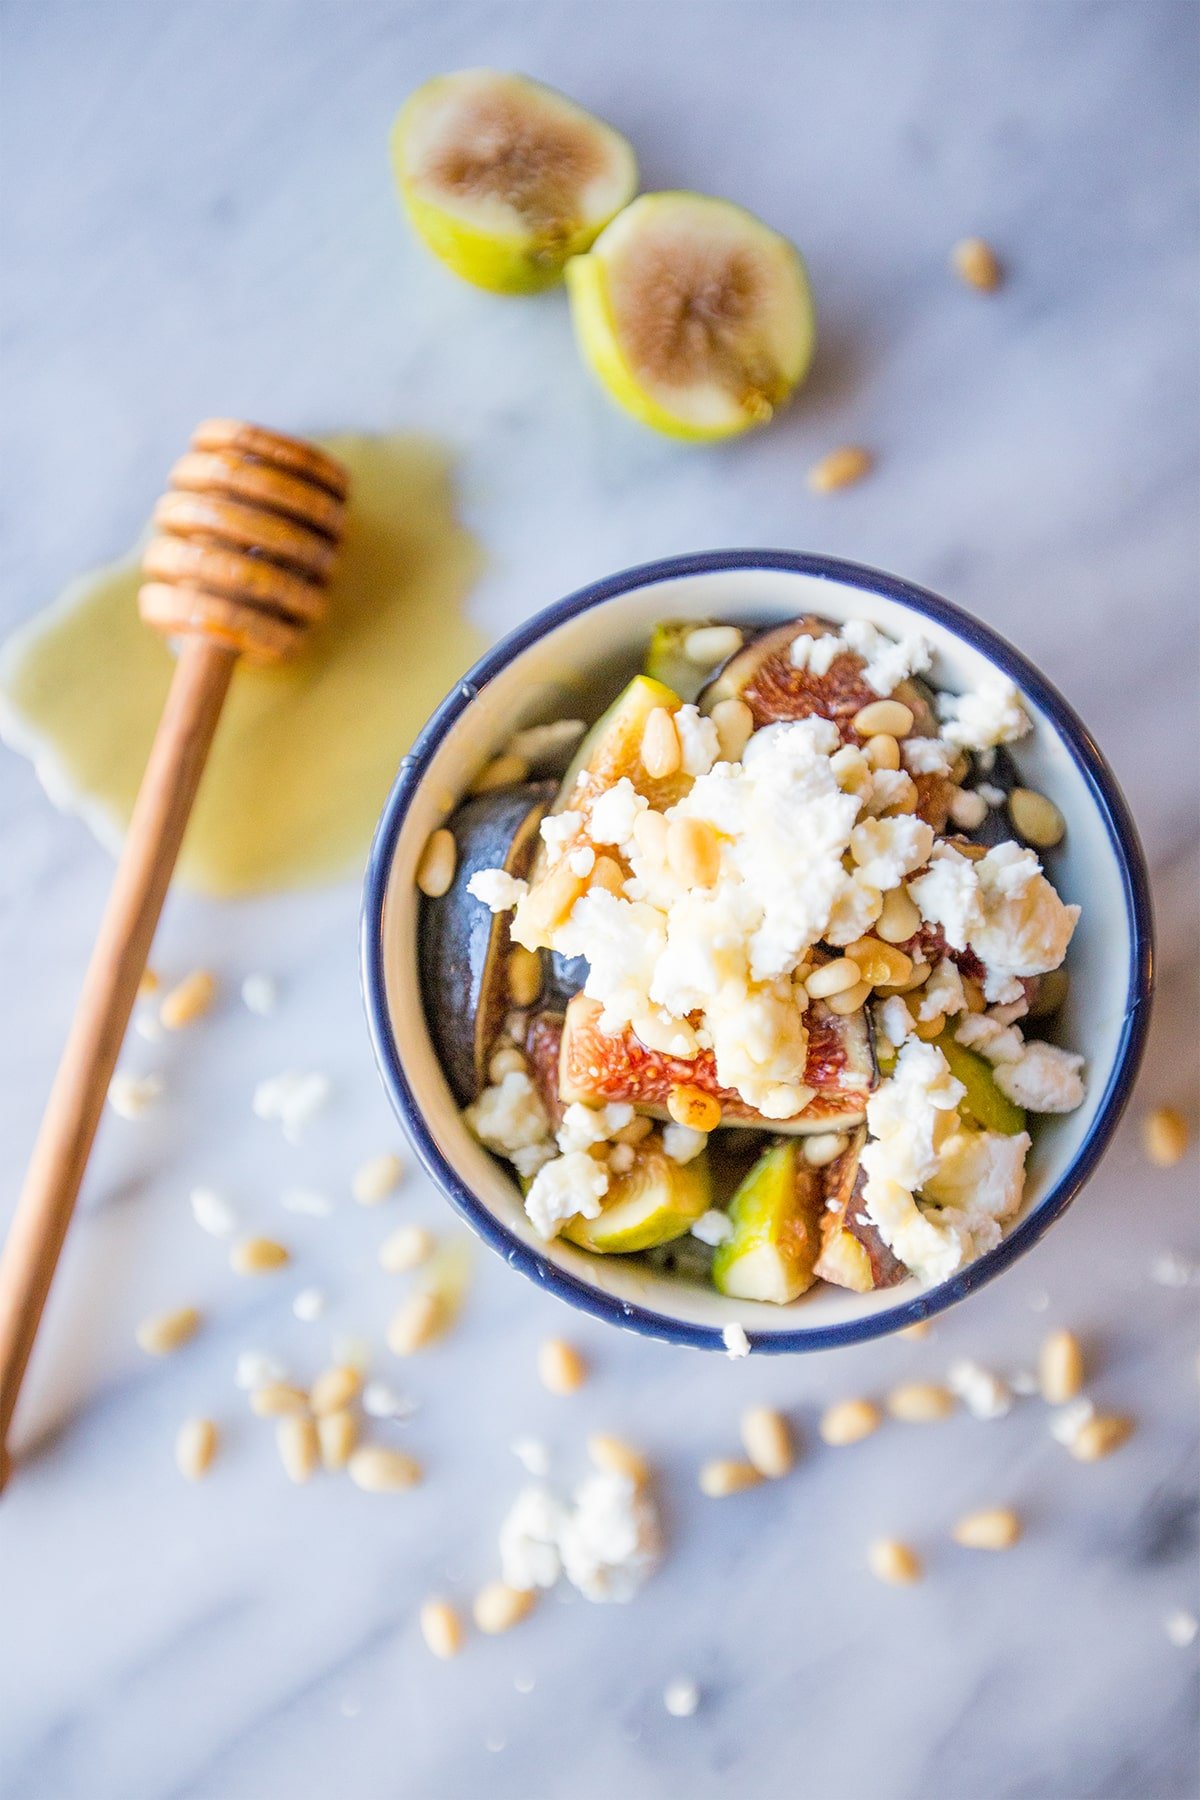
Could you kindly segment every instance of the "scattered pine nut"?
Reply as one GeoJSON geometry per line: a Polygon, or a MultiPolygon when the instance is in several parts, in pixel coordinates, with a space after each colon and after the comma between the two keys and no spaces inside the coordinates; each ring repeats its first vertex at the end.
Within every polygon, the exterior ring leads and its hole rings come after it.
{"type": "Polygon", "coordinates": [[[905,703],[892,699],[879,699],[864,706],[855,715],[852,721],[854,730],[863,738],[868,739],[879,734],[885,734],[897,740],[903,739],[911,733],[915,721],[913,712],[905,703]]]}
{"type": "Polygon", "coordinates": [[[840,1447],[857,1443],[875,1432],[883,1421],[880,1409],[872,1402],[865,1399],[851,1399],[834,1404],[823,1413],[819,1425],[819,1435],[828,1446],[840,1447]]]}
{"type": "Polygon", "coordinates": [[[901,1338],[916,1340],[924,1339],[929,1336],[932,1328],[929,1320],[918,1320],[900,1330],[896,1335],[901,1338]]]}
{"type": "Polygon", "coordinates": [[[517,784],[525,780],[529,773],[529,766],[525,759],[511,752],[504,752],[495,757],[479,774],[469,788],[470,795],[479,795],[517,784]]]}
{"type": "Polygon", "coordinates": [[[420,1608],[419,1623],[421,1633],[427,1647],[434,1656],[441,1660],[448,1660],[458,1655],[464,1646],[465,1632],[461,1619],[455,1609],[441,1597],[428,1600],[420,1608]]]}
{"type": "Polygon", "coordinates": [[[1078,1339],[1068,1330],[1058,1330],[1048,1336],[1041,1347],[1038,1369],[1039,1388],[1043,1399],[1050,1405],[1062,1405],[1074,1398],[1080,1393],[1084,1381],[1085,1371],[1082,1349],[1078,1339]]]}
{"type": "Polygon", "coordinates": [[[167,993],[160,1005],[159,1020],[164,1029],[172,1031],[182,1029],[195,1022],[210,1010],[216,995],[216,980],[209,971],[198,970],[191,973],[167,993]]]}
{"type": "Polygon", "coordinates": [[[1105,1458],[1122,1446],[1132,1434],[1134,1427],[1133,1421],[1128,1416],[1096,1414],[1082,1424],[1068,1445],[1069,1452],[1077,1461],[1092,1462],[1105,1458]]]}
{"type": "Polygon", "coordinates": [[[193,1418],[185,1422],[177,1434],[175,1445],[175,1461],[180,1472],[188,1481],[197,1481],[206,1474],[214,1459],[219,1445],[218,1428],[212,1420],[204,1418],[193,1418]]]}
{"type": "Polygon", "coordinates": [[[953,1540],[962,1547],[994,1551],[1005,1550],[1015,1545],[1021,1536],[1021,1523],[1016,1513],[1009,1508],[992,1508],[978,1510],[959,1519],[952,1530],[953,1540]]]}
{"type": "Polygon", "coordinates": [[[432,833],[423,850],[416,871],[416,885],[428,898],[440,898],[447,892],[453,881],[457,865],[457,844],[451,832],[442,826],[432,833]]]}
{"type": "Polygon", "coordinates": [[[159,990],[161,983],[158,974],[151,968],[147,967],[140,976],[137,992],[138,999],[144,1000],[153,997],[159,990]]]}
{"type": "Polygon", "coordinates": [[[378,1253],[379,1264],[387,1273],[398,1274],[407,1272],[427,1262],[435,1247],[436,1241],[432,1233],[420,1225],[406,1225],[391,1233],[380,1246],[378,1253]]]}
{"type": "Polygon", "coordinates": [[[951,252],[951,265],[955,273],[968,285],[981,292],[992,292],[1001,285],[1002,271],[995,252],[986,241],[978,237],[971,237],[959,241],[951,252]]]}
{"type": "Polygon", "coordinates": [[[347,1468],[351,1481],[363,1491],[377,1493],[402,1491],[419,1484],[422,1478],[422,1469],[416,1459],[404,1452],[377,1445],[366,1445],[354,1450],[348,1460],[347,1468]]]}
{"type": "Polygon", "coordinates": [[[161,1356],[172,1353],[192,1338],[202,1323],[202,1315],[195,1307],[183,1307],[169,1312],[148,1317],[137,1328],[135,1335],[138,1346],[147,1354],[161,1356]]]}
{"type": "Polygon", "coordinates": [[[664,779],[677,772],[681,763],[682,753],[678,732],[671,714],[665,707],[656,707],[649,713],[644,727],[640,745],[640,758],[647,775],[654,780],[664,779]]]}
{"type": "Polygon", "coordinates": [[[386,1341],[389,1348],[395,1355],[408,1356],[427,1346],[442,1334],[449,1322],[449,1315],[444,1301],[440,1295],[424,1290],[420,1290],[408,1296],[395,1311],[387,1329],[386,1341]]]}
{"type": "Polygon", "coordinates": [[[754,716],[749,706],[742,700],[731,698],[718,702],[712,709],[711,717],[717,729],[720,759],[733,762],[740,761],[754,728],[754,716]]]}
{"type": "Polygon", "coordinates": [[[400,1182],[404,1171],[404,1166],[400,1156],[389,1152],[371,1158],[360,1166],[355,1173],[351,1185],[352,1197],[361,1205],[372,1205],[380,1203],[394,1193],[400,1182]]]}
{"type": "Polygon", "coordinates": [[[230,1250],[230,1264],[233,1272],[241,1276],[255,1276],[273,1272],[287,1265],[290,1260],[290,1253],[286,1247],[277,1241],[263,1237],[255,1237],[239,1241],[230,1250]]]}
{"type": "Polygon", "coordinates": [[[602,1471],[623,1476],[638,1486],[644,1486],[650,1479],[650,1468],[642,1453],[622,1439],[610,1434],[594,1433],[587,1438],[587,1452],[594,1465],[602,1471]]]}
{"type": "Polygon", "coordinates": [[[346,1466],[358,1440],[358,1424],[353,1414],[347,1409],[342,1408],[325,1414],[317,1418],[316,1427],[321,1460],[325,1469],[331,1472],[339,1471],[346,1466]]]}
{"type": "Polygon", "coordinates": [[[763,1406],[749,1408],[743,1413],[740,1424],[740,1434],[748,1459],[759,1474],[769,1479],[777,1479],[787,1474],[794,1467],[795,1453],[790,1430],[784,1417],[776,1410],[763,1406]]]}
{"type": "Polygon", "coordinates": [[[752,1463],[728,1458],[712,1459],[703,1465],[699,1472],[698,1482],[701,1492],[708,1497],[719,1498],[728,1497],[759,1485],[763,1478],[761,1473],[752,1463]]]}
{"type": "Polygon", "coordinates": [[[667,1110],[671,1119],[677,1124],[705,1133],[712,1132],[721,1122],[721,1106],[716,1097],[691,1084],[681,1084],[670,1089],[667,1100],[667,1110]]]}
{"type": "Polygon", "coordinates": [[[258,1417],[280,1417],[292,1414],[306,1414],[309,1409],[308,1395],[304,1389],[282,1380],[275,1380],[264,1383],[251,1391],[250,1398],[251,1409],[258,1417]]]}
{"type": "Polygon", "coordinates": [[[1146,1116],[1143,1126],[1143,1144],[1146,1156],[1154,1166],[1164,1168],[1172,1166],[1179,1162],[1186,1152],[1189,1140],[1189,1129],[1186,1121],[1180,1112],[1170,1107],[1158,1107],[1146,1116]]]}
{"type": "Polygon", "coordinates": [[[954,1396],[945,1386],[929,1382],[911,1382],[895,1387],[887,1397],[887,1408],[892,1417],[903,1422],[916,1423],[936,1422],[947,1418],[956,1406],[954,1396]]]}
{"type": "Polygon", "coordinates": [[[542,1385],[553,1394],[567,1396],[577,1391],[587,1379],[587,1364],[574,1346],[561,1339],[547,1339],[539,1347],[537,1358],[537,1372],[542,1385]]]}
{"type": "Polygon", "coordinates": [[[897,1540],[881,1539],[873,1541],[868,1549],[868,1564],[871,1571],[880,1581],[895,1585],[908,1585],[919,1581],[924,1573],[920,1558],[911,1547],[897,1540]]]}
{"type": "Polygon", "coordinates": [[[527,1616],[535,1603],[535,1591],[513,1588],[500,1581],[491,1581],[478,1592],[473,1604],[473,1617],[478,1628],[487,1635],[499,1635],[507,1632],[527,1616]]]}
{"type": "Polygon", "coordinates": [[[743,634],[737,627],[728,625],[695,627],[684,640],[683,649],[685,658],[699,667],[709,669],[724,661],[739,650],[743,642],[743,634]]]}
{"type": "Polygon", "coordinates": [[[1013,787],[1008,796],[1008,811],[1015,829],[1022,838],[1036,849],[1051,849],[1061,842],[1065,834],[1065,822],[1060,811],[1047,797],[1035,791],[1021,787],[1013,787]]]}
{"type": "Polygon", "coordinates": [[[816,493],[825,494],[857,483],[872,470],[874,458],[864,447],[847,445],[833,450],[810,468],[807,479],[810,490],[816,493]]]}
{"type": "Polygon", "coordinates": [[[507,972],[508,993],[512,1004],[518,1007],[528,1007],[533,1005],[542,991],[543,975],[541,959],[537,952],[529,950],[520,945],[515,945],[509,953],[507,972]]]}
{"type": "Polygon", "coordinates": [[[325,1370],[314,1382],[309,1395],[310,1408],[316,1417],[342,1410],[356,1398],[362,1387],[362,1373],[356,1366],[340,1365],[325,1370]]]}
{"type": "Polygon", "coordinates": [[[118,1069],[110,1080],[106,1100],[119,1117],[132,1121],[140,1119],[162,1096],[165,1084],[161,1075],[153,1073],[142,1076],[136,1076],[118,1069]]]}
{"type": "Polygon", "coordinates": [[[305,1414],[291,1413],[279,1418],[276,1428],[276,1444],[286,1474],[293,1483],[300,1485],[307,1483],[316,1469],[318,1458],[318,1438],[314,1422],[305,1414]]]}

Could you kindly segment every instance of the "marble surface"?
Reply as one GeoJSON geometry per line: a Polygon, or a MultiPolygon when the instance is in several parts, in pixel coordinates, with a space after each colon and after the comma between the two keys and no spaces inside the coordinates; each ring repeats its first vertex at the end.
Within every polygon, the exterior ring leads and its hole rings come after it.
{"type": "MultiPolygon", "coordinates": [[[[1196,12],[1194,5],[958,4],[426,4],[9,0],[5,8],[0,624],[23,620],[77,570],[126,546],[195,418],[228,410],[297,428],[417,426],[461,453],[462,506],[490,555],[475,612],[494,633],[581,581],[642,558],[715,544],[777,544],[847,554],[941,588],[1013,637],[1071,694],[1124,781],[1155,871],[1161,954],[1159,1004],[1140,1096],[1107,1163],[1068,1217],[1028,1259],[917,1342],[892,1342],[808,1360],[737,1364],[639,1342],[573,1316],[478,1250],[469,1307],[450,1342],[391,1375],[420,1405],[401,1437],[428,1465],[423,1489],[385,1500],[328,1479],[292,1490],[231,1377],[240,1350],[265,1349],[311,1376],[338,1331],[379,1337],[390,1294],[373,1250],[393,1222],[448,1220],[420,1175],[374,1212],[348,1199],[350,1171],[396,1135],[372,1067],[356,991],[354,886],[226,908],[173,898],[155,958],[166,969],[212,964],[230,997],[208,1024],[165,1048],[132,1042],[128,1065],[163,1069],[168,1096],[141,1125],[107,1120],[21,1411],[25,1466],[0,1505],[0,1787],[8,1800],[251,1800],[392,1797],[810,1794],[816,1800],[1103,1800],[1195,1795],[1197,1650],[1169,1642],[1163,1617],[1195,1609],[1197,1293],[1152,1279],[1161,1251],[1196,1253],[1195,1158],[1168,1174],[1144,1164],[1134,1115],[1159,1099],[1191,1106],[1195,1056],[1196,12]],[[800,405],[755,440],[701,453],[654,440],[606,408],[575,359],[560,297],[510,304],[458,287],[412,245],[391,195],[384,136],[396,103],[424,75],[474,62],[520,67],[565,87],[630,133],[650,187],[688,184],[741,198],[802,243],[822,313],[820,358],[800,405]],[[672,1553],[632,1609],[550,1601],[519,1631],[439,1666],[419,1643],[413,1615],[430,1590],[466,1596],[493,1571],[495,1527],[521,1477],[509,1440],[536,1432],[571,1474],[597,1425],[641,1441],[661,1468],[672,1553]],[[1061,1322],[1084,1335],[1097,1401],[1136,1416],[1137,1436],[1109,1463],[1080,1468],[1050,1438],[1035,1400],[1002,1422],[891,1428],[854,1451],[823,1450],[814,1431],[821,1404],[971,1355],[1004,1370],[1028,1367],[1042,1332],[1061,1322]],[[721,1505],[695,1491],[698,1461],[734,1445],[739,1408],[754,1399],[786,1406],[807,1442],[793,1478],[721,1505]],[[201,1180],[232,1195],[249,1224],[287,1236],[295,1266],[272,1281],[238,1283],[190,1219],[186,1195],[201,1180]],[[296,1149],[250,1114],[254,1080],[288,1065],[326,1070],[335,1099],[296,1149]],[[962,1509],[996,1501],[1020,1507],[1028,1535],[1005,1560],[954,1550],[945,1532],[962,1509]],[[207,1308],[205,1332],[173,1361],[141,1357],[131,1334],[145,1312],[188,1300],[207,1308]],[[1011,276],[998,297],[979,299],[946,274],[949,245],[976,230],[997,243],[1011,276]],[[186,1487],[170,1459],[176,1425],[194,1411],[220,1418],[226,1447],[206,1484],[186,1487]],[[808,495],[806,466],[846,439],[878,451],[874,479],[832,501],[808,495]],[[534,1351],[548,1332],[567,1332],[590,1357],[593,1381],[572,1401],[539,1390],[534,1351]],[[891,1591],[864,1573],[864,1544],[877,1533],[911,1537],[928,1559],[924,1585],[891,1591]],[[253,1020],[232,996],[254,968],[280,978],[277,1016],[253,1020]],[[287,1215],[279,1194],[301,1184],[336,1197],[326,1220],[287,1215]],[[697,1715],[669,1718],[661,1690],[677,1674],[701,1684],[697,1715]],[[301,1325],[290,1300],[312,1282],[329,1292],[328,1319],[301,1325]]],[[[110,871],[81,826],[50,811],[26,764],[0,759],[1,1211],[14,1196],[110,871]]]]}

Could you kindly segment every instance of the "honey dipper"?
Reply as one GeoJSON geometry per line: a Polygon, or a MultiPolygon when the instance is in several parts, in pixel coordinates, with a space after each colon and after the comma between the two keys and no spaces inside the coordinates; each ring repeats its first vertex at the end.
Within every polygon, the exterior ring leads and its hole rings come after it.
{"type": "Polygon", "coordinates": [[[145,623],[179,643],[178,658],[77,1007],[0,1263],[0,1488],[10,1472],[7,1439],[11,1419],[188,819],[234,668],[240,658],[267,664],[292,654],[321,615],[344,524],[348,479],[340,464],[309,443],[235,420],[214,419],[200,424],[154,512],[156,533],[145,549],[138,609],[145,623]]]}

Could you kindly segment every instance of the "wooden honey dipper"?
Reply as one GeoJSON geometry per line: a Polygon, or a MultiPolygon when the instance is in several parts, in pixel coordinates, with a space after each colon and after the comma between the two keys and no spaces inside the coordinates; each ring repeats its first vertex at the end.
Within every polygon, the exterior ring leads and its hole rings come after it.
{"type": "Polygon", "coordinates": [[[155,535],[145,549],[138,609],[144,622],[179,643],[178,659],[75,1014],[0,1263],[0,1488],[11,1470],[6,1441],[11,1419],[188,819],[235,665],[240,657],[262,664],[291,655],[323,612],[344,526],[348,480],[343,466],[309,443],[235,420],[213,419],[197,427],[189,450],[170,472],[170,490],[154,508],[155,535]]]}

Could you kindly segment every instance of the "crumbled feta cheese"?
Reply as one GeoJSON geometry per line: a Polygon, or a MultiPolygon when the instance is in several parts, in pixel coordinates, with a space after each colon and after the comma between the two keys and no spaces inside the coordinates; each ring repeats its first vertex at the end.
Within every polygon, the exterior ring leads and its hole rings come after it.
{"type": "Polygon", "coordinates": [[[691,1225],[691,1235],[710,1247],[715,1247],[728,1241],[733,1236],[733,1225],[727,1214],[719,1209],[709,1208],[691,1225]]]}
{"type": "Polygon", "coordinates": [[[1193,1283],[1197,1276],[1197,1265],[1190,1259],[1175,1251],[1164,1251],[1156,1256],[1150,1267],[1150,1278],[1158,1285],[1170,1288],[1183,1288],[1193,1283]]]}
{"type": "Polygon", "coordinates": [[[152,1043],[159,1043],[164,1041],[166,1034],[165,1029],[156,1015],[146,1011],[136,1013],[134,1020],[134,1029],[143,1040],[152,1043]]]}
{"type": "Polygon", "coordinates": [[[858,867],[858,879],[863,883],[884,891],[898,886],[903,879],[928,861],[934,845],[934,835],[931,827],[917,817],[906,815],[890,819],[866,819],[854,827],[850,836],[850,851],[858,867]]]}
{"type": "Polygon", "coordinates": [[[634,1106],[625,1102],[611,1103],[595,1109],[577,1101],[566,1108],[556,1135],[558,1149],[565,1154],[579,1150],[585,1150],[610,1139],[620,1130],[630,1124],[634,1116],[634,1106]]]}
{"type": "Polygon", "coordinates": [[[1032,728],[1015,685],[996,671],[987,671],[975,691],[960,695],[942,693],[937,696],[938,711],[943,722],[942,735],[947,742],[962,749],[983,751],[1018,739],[1032,728]]]}
{"type": "Polygon", "coordinates": [[[548,1447],[541,1439],[525,1436],[511,1440],[510,1449],[527,1473],[539,1479],[544,1479],[549,1474],[551,1461],[548,1447]]]}
{"type": "Polygon", "coordinates": [[[918,1018],[924,1023],[930,1022],[942,1014],[952,1016],[965,1011],[967,1003],[961,975],[957,965],[949,958],[943,958],[934,968],[933,972],[920,991],[918,1018]]]}
{"type": "Polygon", "coordinates": [[[552,1587],[562,1574],[591,1601],[629,1601],[653,1571],[661,1556],[661,1532],[655,1507],[649,1495],[625,1477],[603,1470],[587,1477],[567,1504],[543,1484],[523,1488],[500,1530],[500,1553],[503,1578],[507,1584],[522,1590],[552,1587]]]}
{"type": "Polygon", "coordinates": [[[1163,1622],[1164,1630],[1170,1643],[1176,1648],[1185,1649],[1194,1642],[1200,1629],[1200,1623],[1191,1612],[1179,1609],[1165,1616],[1163,1622]]]}
{"type": "Polygon", "coordinates": [[[690,1678],[678,1677],[667,1684],[663,1694],[663,1704],[668,1714],[674,1717],[686,1718],[694,1715],[699,1705],[700,1695],[697,1683],[690,1678]]]}
{"type": "Polygon", "coordinates": [[[278,984],[271,976],[261,973],[251,973],[246,976],[241,985],[241,998],[247,1010],[259,1016],[269,1016],[275,1012],[278,1001],[278,984]]]}
{"type": "Polygon", "coordinates": [[[1081,1074],[1084,1058],[1080,1055],[1039,1040],[1025,1042],[1018,1061],[1001,1063],[995,1070],[996,1086],[1013,1102],[1041,1114],[1070,1112],[1083,1102],[1085,1091],[1081,1074]]]}
{"type": "Polygon", "coordinates": [[[648,810],[648,803],[644,796],[639,794],[628,777],[621,777],[616,783],[601,792],[592,805],[588,823],[588,834],[595,844],[624,847],[632,843],[634,830],[639,815],[648,810]]]}
{"type": "Polygon", "coordinates": [[[733,1361],[749,1356],[751,1352],[751,1344],[745,1329],[740,1323],[735,1321],[728,1324],[722,1329],[722,1338],[727,1356],[733,1361]]]}
{"type": "Polygon", "coordinates": [[[697,706],[689,703],[680,707],[673,717],[681,748],[681,766],[683,773],[694,778],[708,774],[719,756],[720,748],[717,728],[712,719],[701,715],[697,706]]]}
{"type": "Polygon", "coordinates": [[[912,1016],[900,996],[891,996],[884,1001],[876,1005],[875,1014],[877,1022],[889,1043],[898,1050],[912,1033],[914,1028],[912,1016]]]}
{"type": "Polygon", "coordinates": [[[612,1146],[607,1156],[608,1168],[613,1175],[622,1176],[632,1171],[636,1161],[636,1153],[633,1144],[618,1142],[612,1146]]]}
{"type": "Polygon", "coordinates": [[[332,1090],[328,1079],[323,1073],[287,1071],[262,1081],[254,1089],[252,1104],[255,1115],[265,1121],[279,1123],[286,1141],[298,1143],[304,1128],[327,1104],[332,1090]]]}
{"type": "Polygon", "coordinates": [[[603,1198],[609,1187],[609,1173],[605,1164],[590,1156],[586,1150],[574,1150],[547,1162],[539,1169],[525,1198],[525,1209],[539,1236],[548,1241],[556,1235],[564,1223],[573,1217],[594,1218],[599,1215],[603,1198]]]}
{"type": "Polygon", "coordinates": [[[932,661],[933,652],[930,642],[920,633],[907,634],[899,640],[891,640],[868,621],[861,619],[850,619],[841,626],[843,639],[850,648],[866,660],[862,679],[878,694],[885,697],[893,694],[903,681],[928,669],[932,661]]]}
{"type": "Polygon", "coordinates": [[[416,1403],[411,1399],[400,1394],[387,1383],[379,1379],[373,1379],[365,1384],[362,1391],[362,1408],[368,1417],[401,1421],[411,1418],[416,1410],[416,1403]]]}
{"type": "Polygon", "coordinates": [[[682,1166],[691,1161],[705,1149],[707,1142],[707,1134],[694,1128],[672,1122],[665,1125],[662,1136],[664,1152],[671,1161],[682,1166]]]}
{"type": "Polygon", "coordinates": [[[953,1364],[948,1372],[947,1385],[961,1400],[975,1419],[990,1421],[1006,1416],[1013,1408],[1013,1391],[1001,1377],[971,1359],[963,1359],[953,1364]]]}
{"type": "Polygon", "coordinates": [[[1031,1141],[1027,1133],[1007,1134],[991,1131],[961,1131],[945,1141],[937,1169],[924,1183],[923,1194],[944,1208],[958,1210],[977,1244],[977,1251],[992,1247],[1001,1234],[989,1228],[992,1221],[1003,1223],[1010,1219],[1019,1207],[1024,1188],[1024,1163],[1031,1141]]]}
{"type": "Polygon", "coordinates": [[[514,877],[502,868],[491,868],[478,871],[469,878],[467,885],[468,893],[487,907],[493,914],[514,909],[528,892],[528,884],[525,880],[514,877]]]}
{"type": "Polygon", "coordinates": [[[1048,1422],[1049,1433],[1057,1442],[1069,1449],[1073,1446],[1083,1429],[1095,1416],[1095,1405],[1085,1395],[1053,1410],[1048,1422]]]}
{"type": "Polygon", "coordinates": [[[952,794],[949,807],[949,817],[953,824],[963,831],[977,830],[987,817],[988,807],[986,800],[976,791],[957,787],[952,794]]]}
{"type": "Polygon", "coordinates": [[[961,951],[967,948],[970,933],[981,920],[975,864],[948,845],[939,843],[933,849],[928,870],[908,883],[908,892],[926,921],[941,925],[947,943],[950,947],[961,951]]]}
{"type": "Polygon", "coordinates": [[[859,870],[846,875],[830,910],[829,920],[824,935],[826,941],[831,945],[839,947],[850,944],[866,934],[879,917],[883,904],[882,890],[865,880],[863,871],[859,870]]]}
{"type": "Polygon", "coordinates": [[[561,719],[549,723],[527,727],[515,732],[506,747],[507,752],[528,764],[531,769],[559,762],[583,737],[587,728],[583,720],[561,719]]]}
{"type": "Polygon", "coordinates": [[[596,856],[593,847],[584,844],[569,852],[567,858],[567,863],[571,873],[582,879],[590,875],[595,866],[596,856]]]}
{"type": "Polygon", "coordinates": [[[1006,1027],[988,1014],[973,1014],[961,1019],[955,1029],[955,1037],[958,1042],[982,1056],[995,1067],[1001,1064],[1015,1064],[1021,1059],[1025,1046],[1020,1032],[1013,1027],[1006,1027]]]}
{"type": "Polygon", "coordinates": [[[266,1353],[257,1351],[242,1351],[237,1358],[234,1378],[235,1384],[240,1390],[251,1392],[267,1384],[285,1380],[287,1375],[286,1366],[278,1359],[266,1353]]]}
{"type": "Polygon", "coordinates": [[[192,1214],[197,1225],[212,1237],[223,1238],[231,1236],[238,1229],[239,1219],[237,1211],[225,1197],[209,1187],[196,1187],[190,1192],[189,1200],[192,1214]]]}
{"type": "Polygon", "coordinates": [[[119,1116],[130,1121],[140,1119],[161,1096],[164,1090],[163,1076],[153,1073],[138,1077],[119,1070],[112,1076],[107,1093],[108,1103],[119,1116]]]}
{"type": "Polygon", "coordinates": [[[804,633],[798,634],[792,641],[790,648],[790,658],[796,669],[805,670],[820,679],[825,676],[838,656],[845,653],[848,648],[845,639],[836,633],[831,632],[817,637],[804,633]]]}
{"type": "Polygon", "coordinates": [[[991,783],[978,783],[975,790],[984,801],[988,808],[993,810],[1001,808],[1006,804],[1007,795],[1003,789],[991,783]]]}
{"type": "Polygon", "coordinates": [[[955,752],[939,738],[912,736],[903,740],[900,747],[903,766],[913,775],[932,774],[948,777],[955,761],[955,752]]]}
{"type": "Polygon", "coordinates": [[[919,793],[910,774],[903,770],[880,769],[872,772],[869,787],[862,796],[864,813],[871,818],[896,808],[910,811],[916,808],[919,793]]]}
{"type": "Polygon", "coordinates": [[[583,816],[579,810],[568,810],[560,813],[547,815],[541,822],[539,831],[547,850],[550,863],[555,864],[582,830],[583,816]]]}
{"type": "Polygon", "coordinates": [[[499,1546],[502,1577],[506,1584],[521,1591],[553,1587],[563,1570],[558,1542],[565,1516],[565,1506],[547,1487],[530,1485],[521,1490],[500,1528],[499,1546]]]}
{"type": "Polygon", "coordinates": [[[988,1016],[1002,1026],[1012,1025],[1027,1015],[1029,1010],[1029,1002],[1023,991],[1019,998],[1005,1005],[996,1005],[988,1008],[988,1016]]]}
{"type": "Polygon", "coordinates": [[[327,1309],[327,1299],[325,1294],[319,1287],[308,1287],[299,1291],[294,1297],[292,1304],[293,1315],[302,1322],[311,1323],[323,1317],[327,1309]]]}
{"type": "Polygon", "coordinates": [[[513,1070],[503,1076],[499,1083],[485,1088],[463,1116],[470,1130],[487,1147],[507,1157],[519,1149],[544,1143],[550,1132],[549,1119],[535,1084],[525,1071],[513,1070]]]}
{"type": "Polygon", "coordinates": [[[995,847],[982,859],[974,863],[946,844],[936,845],[928,870],[907,885],[924,919],[941,925],[951,949],[972,948],[986,966],[985,996],[991,1001],[1012,1002],[1022,994],[1019,979],[1058,968],[1064,958],[1080,909],[1065,905],[1042,873],[1036,855],[1008,841],[995,847]]]}

